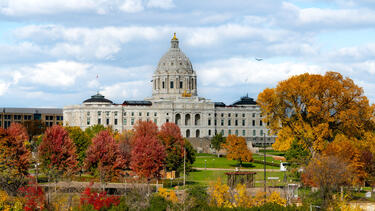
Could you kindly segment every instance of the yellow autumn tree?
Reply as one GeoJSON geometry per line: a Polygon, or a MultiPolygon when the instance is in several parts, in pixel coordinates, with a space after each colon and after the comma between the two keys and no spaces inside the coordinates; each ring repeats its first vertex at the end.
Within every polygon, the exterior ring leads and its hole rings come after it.
{"type": "Polygon", "coordinates": [[[210,185],[209,190],[211,197],[210,205],[213,206],[221,207],[232,208],[233,206],[231,200],[232,198],[230,193],[230,189],[228,185],[226,184],[222,184],[221,178],[218,178],[216,182],[210,185]]]}
{"type": "Polygon", "coordinates": [[[278,150],[288,150],[293,140],[297,140],[302,146],[310,151],[313,155],[317,152],[321,152],[325,147],[328,141],[334,141],[336,134],[343,134],[349,138],[354,137],[359,138],[363,137],[366,132],[374,130],[374,105],[370,106],[367,98],[363,93],[363,89],[358,86],[349,78],[343,77],[340,73],[334,72],[328,72],[324,75],[306,73],[292,77],[284,81],[279,82],[276,88],[268,88],[258,95],[257,103],[260,105],[263,116],[263,121],[268,123],[271,133],[277,135],[276,143],[272,146],[278,150]]]}
{"type": "Polygon", "coordinates": [[[252,161],[252,154],[250,150],[249,150],[247,146],[246,141],[243,137],[239,137],[235,135],[229,135],[226,140],[226,141],[222,146],[223,148],[227,150],[227,156],[226,154],[227,159],[239,160],[240,165],[242,165],[242,162],[248,162],[252,161]]]}

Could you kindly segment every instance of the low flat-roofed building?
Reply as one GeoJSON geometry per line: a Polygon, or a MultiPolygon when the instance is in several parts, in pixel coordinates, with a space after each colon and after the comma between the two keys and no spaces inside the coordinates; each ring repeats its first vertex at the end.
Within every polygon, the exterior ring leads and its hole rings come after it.
{"type": "Polygon", "coordinates": [[[0,106],[0,127],[4,128],[8,128],[12,122],[23,123],[26,121],[36,120],[40,120],[44,122],[49,127],[56,124],[63,124],[63,110],[59,108],[17,108],[5,107],[1,108],[0,106]]]}

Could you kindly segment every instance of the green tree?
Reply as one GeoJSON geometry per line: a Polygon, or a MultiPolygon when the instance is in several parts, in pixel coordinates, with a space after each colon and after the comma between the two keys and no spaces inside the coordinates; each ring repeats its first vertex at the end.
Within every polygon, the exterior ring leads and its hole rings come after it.
{"type": "Polygon", "coordinates": [[[219,158],[219,152],[221,149],[223,142],[224,144],[226,140],[222,133],[219,133],[217,134],[213,137],[211,139],[211,144],[212,148],[216,150],[217,155],[219,158]]]}
{"type": "Polygon", "coordinates": [[[73,127],[72,126],[68,126],[64,128],[68,131],[70,137],[75,145],[78,158],[78,166],[81,167],[83,166],[85,158],[86,158],[86,151],[89,146],[91,143],[91,141],[89,137],[81,128],[77,126],[73,127]]]}
{"type": "MultiPolygon", "coordinates": [[[[184,144],[186,152],[185,157],[185,169],[187,174],[193,170],[192,165],[195,162],[196,156],[197,151],[194,149],[190,142],[186,139],[184,139],[185,145],[184,144]]],[[[180,165],[178,172],[183,172],[183,165],[180,165]]]]}
{"type": "Polygon", "coordinates": [[[294,140],[291,145],[289,149],[286,151],[285,155],[286,161],[290,164],[290,168],[288,170],[291,174],[295,176],[300,177],[299,168],[302,166],[306,166],[310,160],[311,159],[310,152],[306,149],[300,146],[300,145],[297,140],[294,140]]]}
{"type": "Polygon", "coordinates": [[[98,124],[96,125],[94,125],[89,127],[85,129],[85,133],[86,133],[90,141],[91,139],[92,141],[92,137],[93,138],[101,131],[109,129],[112,133],[111,128],[107,128],[102,125],[98,124]]]}

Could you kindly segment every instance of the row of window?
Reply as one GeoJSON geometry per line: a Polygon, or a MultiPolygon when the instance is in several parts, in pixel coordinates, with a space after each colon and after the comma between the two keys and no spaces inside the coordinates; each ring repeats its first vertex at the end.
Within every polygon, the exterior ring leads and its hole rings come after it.
{"type": "MultiPolygon", "coordinates": [[[[32,120],[32,115],[8,115],[4,115],[4,120],[11,120],[13,116],[13,120],[22,120],[23,117],[23,120],[32,120]]],[[[48,120],[54,120],[54,116],[45,116],[45,119],[48,120]]],[[[56,116],[56,120],[61,121],[59,120],[63,120],[63,116],[56,116]]],[[[2,115],[0,115],[0,119],[2,119],[2,115]]],[[[33,119],[37,119],[39,118],[35,118],[33,119]]]]}
{"type": "MultiPolygon", "coordinates": [[[[98,116],[102,116],[102,113],[105,113],[106,116],[110,116],[110,111],[104,111],[106,112],[98,111],[97,114],[98,116]]],[[[132,116],[136,116],[135,115],[136,112],[130,112],[131,117],[132,116]]],[[[143,113],[141,112],[137,112],[138,117],[139,116],[142,116],[143,113]]],[[[114,116],[118,116],[118,112],[116,110],[114,113],[114,116]]],[[[146,116],[150,116],[150,112],[146,112],[146,116]]],[[[123,116],[127,116],[127,112],[125,112],[124,111],[123,116]]],[[[156,116],[157,116],[157,112],[154,112],[153,115],[156,116]]],[[[87,116],[90,116],[90,112],[87,112],[87,116]]],[[[168,116],[168,113],[167,114],[168,116]]]]}
{"type": "MultiPolygon", "coordinates": [[[[227,119],[227,125],[225,126],[232,126],[232,122],[230,118],[228,121],[227,119]]],[[[239,126],[239,120],[235,119],[237,120],[234,120],[234,126],[239,126]]],[[[246,126],[246,121],[244,118],[241,122],[242,127],[243,126],[246,126]]],[[[225,122],[224,119],[221,119],[220,123],[221,127],[222,125],[223,127],[225,122]]],[[[256,126],[256,120],[252,120],[252,126],[256,126]]],[[[208,119],[208,126],[211,126],[211,119],[208,119]]],[[[261,119],[259,122],[259,126],[263,126],[263,123],[261,119]]],[[[217,125],[217,121],[215,120],[214,119],[214,123],[215,127],[217,125]]]]}

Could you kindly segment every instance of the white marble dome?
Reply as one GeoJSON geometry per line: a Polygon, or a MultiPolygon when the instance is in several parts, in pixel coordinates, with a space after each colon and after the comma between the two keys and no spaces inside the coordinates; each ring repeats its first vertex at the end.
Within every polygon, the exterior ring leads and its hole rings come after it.
{"type": "Polygon", "coordinates": [[[162,56],[154,73],[153,78],[153,98],[173,99],[182,97],[186,97],[197,96],[196,78],[196,74],[188,57],[183,53],[179,47],[179,41],[176,36],[176,33],[171,40],[171,45],[168,51],[162,56]]]}

